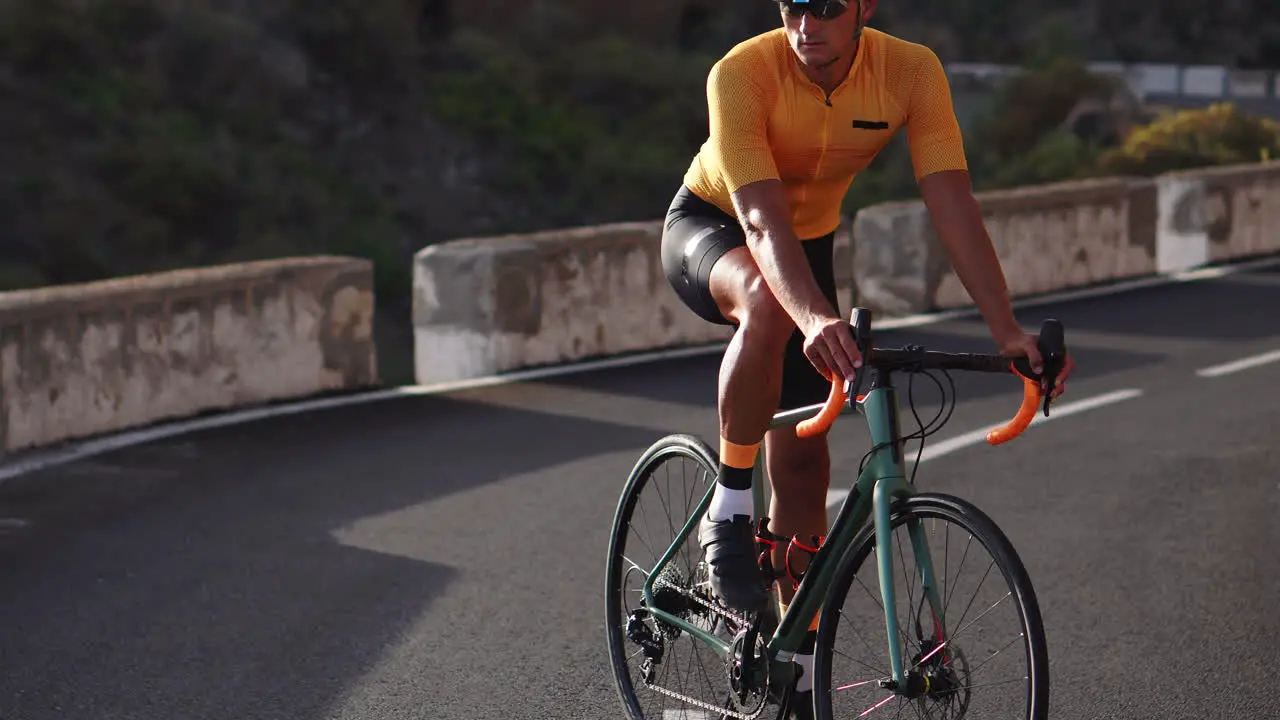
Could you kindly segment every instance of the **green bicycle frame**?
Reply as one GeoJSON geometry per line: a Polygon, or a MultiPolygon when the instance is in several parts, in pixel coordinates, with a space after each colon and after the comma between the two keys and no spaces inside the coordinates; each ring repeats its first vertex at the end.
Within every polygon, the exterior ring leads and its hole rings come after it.
{"type": "MultiPolygon", "coordinates": [[[[901,649],[902,643],[897,622],[892,550],[890,544],[890,519],[893,503],[916,493],[905,475],[897,396],[889,374],[871,367],[872,382],[867,393],[843,408],[841,416],[854,412],[866,417],[874,452],[841,506],[824,544],[813,557],[787,609],[767,643],[771,682],[789,682],[794,673],[793,659],[814,616],[819,612],[845,552],[853,551],[852,542],[870,518],[874,523],[877,566],[894,688],[904,687],[906,679],[901,649]]],[[[653,583],[693,530],[711,502],[714,490],[713,484],[644,582],[643,595],[651,614],[693,635],[724,657],[732,650],[728,642],[654,606],[653,583]]],[[[907,522],[922,586],[944,637],[947,629],[941,626],[942,609],[926,539],[918,519],[907,522]]],[[[765,495],[766,473],[763,447],[756,460],[753,485],[755,518],[764,517],[767,510],[765,495]]],[[[770,428],[791,427],[817,414],[823,405],[818,404],[776,414],[770,428]]],[[[766,611],[776,613],[776,606],[766,611]]]]}

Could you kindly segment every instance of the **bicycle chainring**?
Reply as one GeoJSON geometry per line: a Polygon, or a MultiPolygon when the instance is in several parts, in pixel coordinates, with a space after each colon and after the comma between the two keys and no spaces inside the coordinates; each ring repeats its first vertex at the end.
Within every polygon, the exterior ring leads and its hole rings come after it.
{"type": "Polygon", "coordinates": [[[735,635],[731,651],[725,662],[728,679],[732,693],[731,700],[738,711],[750,717],[758,716],[764,709],[768,701],[769,678],[769,659],[765,653],[759,630],[760,621],[758,618],[735,635]]]}

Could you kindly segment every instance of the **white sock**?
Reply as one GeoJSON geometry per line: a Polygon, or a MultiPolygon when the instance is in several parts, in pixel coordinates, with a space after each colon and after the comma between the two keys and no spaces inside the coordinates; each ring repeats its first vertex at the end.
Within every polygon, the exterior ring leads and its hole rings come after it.
{"type": "Polygon", "coordinates": [[[707,512],[709,519],[713,521],[730,520],[734,514],[744,515],[751,517],[753,513],[753,497],[751,489],[741,490],[731,489],[717,482],[714,495],[707,512]]]}
{"type": "Polygon", "coordinates": [[[794,657],[794,662],[802,667],[803,671],[797,680],[796,687],[796,692],[809,692],[813,690],[814,655],[811,653],[797,653],[794,657]]]}

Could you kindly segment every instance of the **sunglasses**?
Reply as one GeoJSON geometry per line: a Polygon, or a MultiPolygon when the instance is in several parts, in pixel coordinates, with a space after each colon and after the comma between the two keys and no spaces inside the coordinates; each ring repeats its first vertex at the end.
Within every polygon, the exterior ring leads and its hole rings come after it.
{"type": "Polygon", "coordinates": [[[821,20],[830,20],[841,16],[848,8],[848,0],[778,0],[779,4],[788,16],[795,17],[802,17],[806,12],[821,20]]]}

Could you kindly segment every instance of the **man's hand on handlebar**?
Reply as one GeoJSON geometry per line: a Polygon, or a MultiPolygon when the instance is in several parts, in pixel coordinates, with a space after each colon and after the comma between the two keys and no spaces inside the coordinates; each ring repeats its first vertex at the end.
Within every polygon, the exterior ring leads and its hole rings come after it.
{"type": "MultiPolygon", "coordinates": [[[[1023,399],[1017,415],[1008,423],[987,433],[987,443],[998,446],[1020,435],[1036,417],[1038,407],[1048,417],[1051,402],[1065,392],[1067,379],[1074,368],[1074,362],[1068,353],[1063,324],[1055,318],[1045,318],[1037,335],[1027,334],[1011,322],[1009,331],[998,334],[996,341],[1001,353],[950,353],[926,350],[917,346],[875,349],[872,362],[892,373],[894,369],[911,372],[932,368],[1001,373],[1009,372],[1023,379],[1023,399]]],[[[831,389],[826,401],[815,415],[796,424],[797,437],[814,437],[826,431],[840,414],[850,392],[846,385],[863,361],[854,338],[853,326],[857,328],[856,336],[870,349],[871,318],[868,309],[856,308],[851,323],[829,318],[816,319],[804,332],[804,352],[814,367],[831,381],[831,389]]]]}
{"type": "Polygon", "coordinates": [[[828,378],[832,378],[832,371],[844,380],[852,380],[862,364],[862,359],[856,344],[848,321],[838,317],[824,319],[804,332],[803,352],[819,373],[828,378]]]}
{"type": "MultiPolygon", "coordinates": [[[[1008,358],[1026,357],[1035,373],[1040,374],[1044,372],[1044,363],[1037,345],[1038,335],[1021,332],[1019,334],[1005,341],[1000,344],[1001,354],[1008,358]]],[[[1062,362],[1062,367],[1057,376],[1050,397],[1054,401],[1066,391],[1066,379],[1074,368],[1074,362],[1069,352],[1064,355],[1062,362]]],[[[1049,392],[1048,383],[1048,378],[1041,380],[1041,392],[1049,392]]]]}

